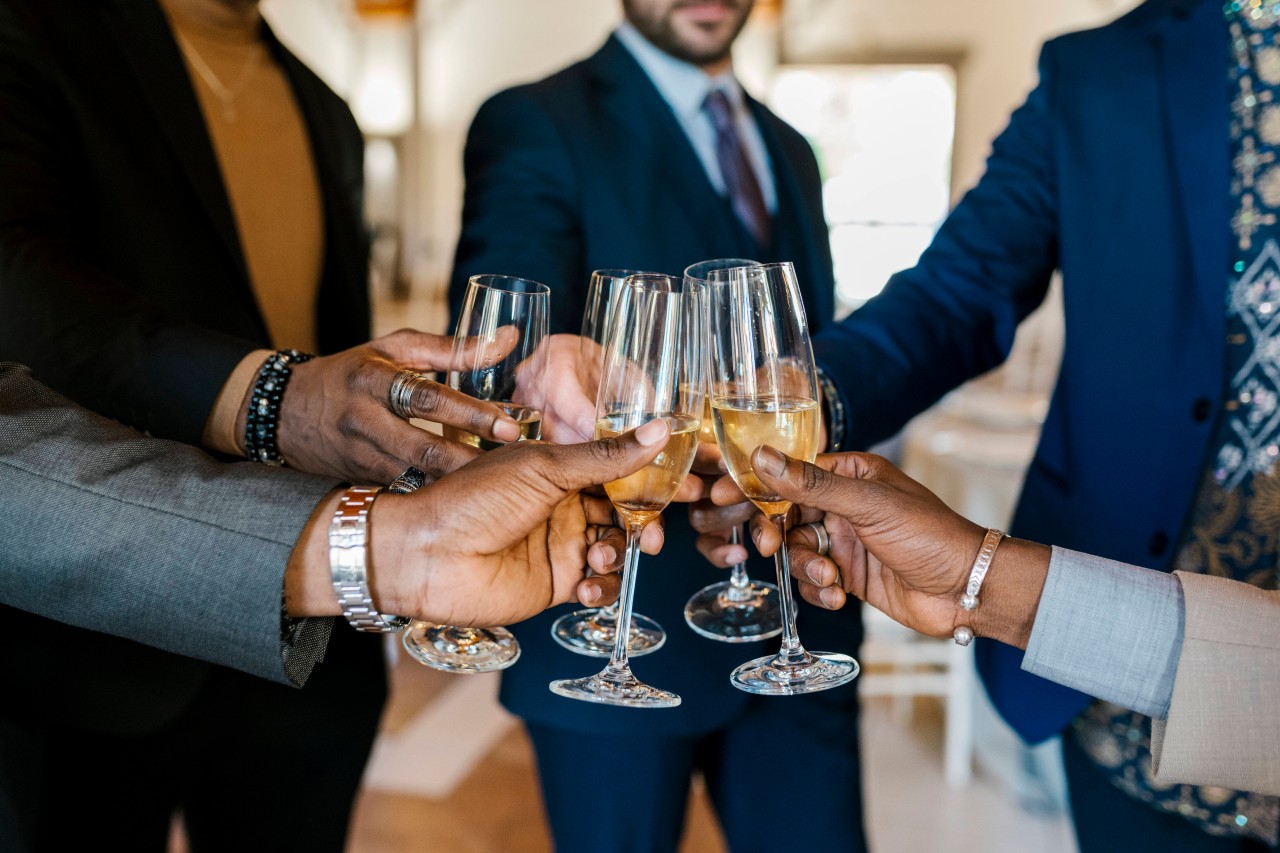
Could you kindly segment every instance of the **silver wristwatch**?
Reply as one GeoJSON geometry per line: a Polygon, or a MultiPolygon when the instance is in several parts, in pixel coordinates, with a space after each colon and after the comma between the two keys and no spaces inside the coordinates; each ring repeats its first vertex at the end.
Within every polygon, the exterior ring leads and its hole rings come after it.
{"type": "Polygon", "coordinates": [[[358,486],[346,489],[331,521],[329,532],[329,556],[332,584],[344,616],[355,629],[364,632],[398,632],[411,622],[410,618],[380,613],[374,608],[367,581],[368,516],[379,488],[358,486]]]}

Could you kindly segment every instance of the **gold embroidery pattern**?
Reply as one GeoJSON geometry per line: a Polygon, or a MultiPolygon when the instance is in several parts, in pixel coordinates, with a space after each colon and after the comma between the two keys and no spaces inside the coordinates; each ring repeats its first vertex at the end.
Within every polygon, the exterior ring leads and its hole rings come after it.
{"type": "MultiPolygon", "coordinates": [[[[1280,42],[1275,31],[1280,15],[1279,0],[1232,0],[1225,7],[1231,38],[1231,84],[1234,88],[1229,119],[1233,172],[1231,191],[1238,204],[1229,224],[1238,245],[1226,292],[1227,335],[1223,409],[1214,437],[1215,452],[1204,473],[1187,528],[1174,560],[1174,569],[1242,580],[1267,589],[1276,589],[1280,559],[1280,354],[1280,245],[1277,241],[1277,213],[1280,209],[1280,166],[1275,163],[1280,144],[1280,105],[1274,105],[1272,88],[1280,85],[1280,42]]],[[[1280,832],[1280,798],[1208,786],[1165,785],[1152,778],[1150,751],[1150,719],[1117,706],[1097,701],[1073,723],[1078,742],[1120,790],[1160,811],[1179,815],[1213,836],[1247,836],[1274,845],[1280,832]]]]}

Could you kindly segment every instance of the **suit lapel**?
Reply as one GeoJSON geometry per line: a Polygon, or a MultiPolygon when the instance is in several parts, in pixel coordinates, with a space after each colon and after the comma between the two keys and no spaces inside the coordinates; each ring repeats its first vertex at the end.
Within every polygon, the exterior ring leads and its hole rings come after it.
{"type": "Polygon", "coordinates": [[[213,227],[248,284],[247,267],[219,167],[198,102],[177,44],[157,3],[114,0],[107,7],[108,24],[140,91],[154,114],[157,123],[210,217],[213,227]]]}
{"type": "Polygon", "coordinates": [[[618,40],[612,36],[589,61],[593,75],[605,87],[602,102],[610,116],[624,131],[620,136],[620,143],[631,147],[635,153],[618,158],[619,162],[630,163],[656,162],[661,164],[664,174],[661,184],[663,191],[673,193],[664,206],[668,209],[682,209],[694,220],[702,236],[701,242],[726,256],[745,256],[750,253],[750,244],[744,245],[745,228],[736,228],[731,208],[713,187],[704,167],[673,111],[641,67],[618,40]]]}
{"type": "Polygon", "coordinates": [[[1227,75],[1228,37],[1219,2],[1177,3],[1172,13],[1163,17],[1154,29],[1161,74],[1163,105],[1176,186],[1187,231],[1201,316],[1215,335],[1221,335],[1225,319],[1223,295],[1228,269],[1230,205],[1230,174],[1228,120],[1229,100],[1227,75]]]}

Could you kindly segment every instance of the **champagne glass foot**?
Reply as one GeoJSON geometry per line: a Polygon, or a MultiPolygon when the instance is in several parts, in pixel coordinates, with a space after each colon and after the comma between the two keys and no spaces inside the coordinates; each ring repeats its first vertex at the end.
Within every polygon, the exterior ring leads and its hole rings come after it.
{"type": "Polygon", "coordinates": [[[513,634],[505,628],[464,628],[418,621],[402,633],[402,643],[408,654],[421,663],[434,668],[455,673],[477,673],[501,670],[513,665],[520,656],[520,647],[513,634]]]}
{"type": "Polygon", "coordinates": [[[686,604],[684,611],[685,620],[691,629],[700,635],[718,641],[732,643],[750,642],[775,637],[782,632],[780,604],[777,588],[772,584],[752,582],[743,590],[726,581],[710,585],[695,593],[686,604]]]}
{"type": "MultiPolygon", "coordinates": [[[[603,608],[591,608],[573,612],[557,619],[551,626],[551,633],[556,642],[570,651],[592,657],[609,658],[614,649],[617,623],[616,611],[607,611],[603,608]]],[[[656,651],[666,642],[666,632],[655,620],[633,613],[628,641],[629,657],[636,657],[656,651]]]]}
{"type": "Polygon", "coordinates": [[[750,661],[736,668],[730,675],[730,681],[737,688],[752,694],[787,696],[816,692],[837,687],[850,682],[859,675],[860,667],[856,660],[846,655],[835,653],[802,651],[797,654],[767,656],[750,661]]]}
{"type": "Polygon", "coordinates": [[[628,669],[616,670],[611,667],[601,673],[587,678],[557,680],[550,683],[549,688],[552,692],[563,697],[597,703],[636,708],[667,708],[679,706],[682,700],[679,695],[640,682],[628,669]]]}

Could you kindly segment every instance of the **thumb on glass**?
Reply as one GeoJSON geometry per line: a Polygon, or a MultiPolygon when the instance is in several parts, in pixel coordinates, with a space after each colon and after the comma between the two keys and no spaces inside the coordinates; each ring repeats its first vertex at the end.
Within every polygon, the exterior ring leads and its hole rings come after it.
{"type": "Polygon", "coordinates": [[[629,432],[610,438],[569,445],[542,445],[547,449],[545,474],[563,490],[573,491],[619,479],[637,471],[657,457],[665,445],[669,434],[669,426],[664,420],[654,419],[629,432]]]}

